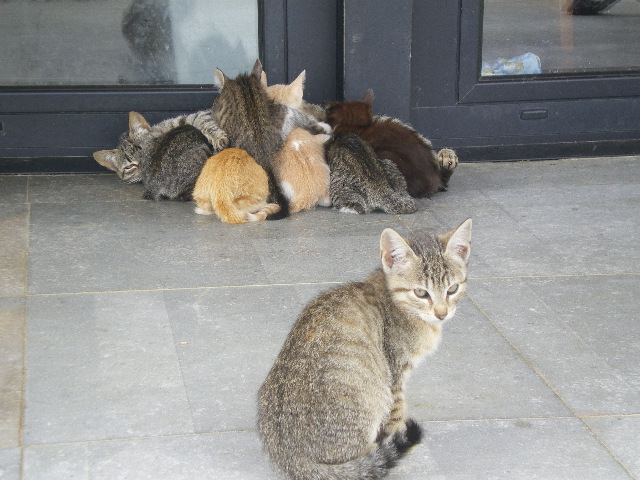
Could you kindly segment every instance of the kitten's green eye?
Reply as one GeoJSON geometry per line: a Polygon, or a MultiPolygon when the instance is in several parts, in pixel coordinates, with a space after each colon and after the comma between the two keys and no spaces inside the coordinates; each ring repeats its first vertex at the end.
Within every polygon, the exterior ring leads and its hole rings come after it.
{"type": "Polygon", "coordinates": [[[458,291],[459,287],[459,285],[457,284],[452,284],[447,291],[448,296],[449,295],[452,295],[456,293],[458,291]]]}
{"type": "Polygon", "coordinates": [[[414,293],[417,297],[422,298],[429,298],[429,296],[428,292],[424,289],[416,288],[418,289],[414,289],[414,293]]]}

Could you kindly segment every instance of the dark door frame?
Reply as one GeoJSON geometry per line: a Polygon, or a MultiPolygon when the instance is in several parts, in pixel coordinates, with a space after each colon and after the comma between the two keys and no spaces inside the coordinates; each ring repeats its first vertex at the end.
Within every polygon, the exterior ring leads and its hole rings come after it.
{"type": "Polygon", "coordinates": [[[640,74],[572,76],[481,81],[479,75],[481,59],[482,0],[460,0],[443,2],[398,0],[392,6],[384,0],[349,0],[344,8],[344,95],[346,99],[358,99],[370,87],[375,92],[374,112],[394,116],[409,122],[418,130],[432,140],[435,146],[456,148],[462,161],[540,159],[573,156],[640,154],[640,74]]]}

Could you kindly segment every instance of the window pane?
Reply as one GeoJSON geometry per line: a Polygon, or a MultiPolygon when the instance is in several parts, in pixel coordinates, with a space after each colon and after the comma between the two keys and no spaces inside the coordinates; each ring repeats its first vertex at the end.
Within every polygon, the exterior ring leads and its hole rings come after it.
{"type": "Polygon", "coordinates": [[[482,55],[483,64],[481,74],[485,78],[494,75],[592,73],[601,72],[606,73],[640,71],[640,0],[484,0],[483,42],[482,55]]]}
{"type": "Polygon", "coordinates": [[[0,86],[135,85],[162,84],[212,84],[214,68],[219,67],[229,76],[250,69],[258,55],[258,9],[256,0],[0,0],[0,86]]]}

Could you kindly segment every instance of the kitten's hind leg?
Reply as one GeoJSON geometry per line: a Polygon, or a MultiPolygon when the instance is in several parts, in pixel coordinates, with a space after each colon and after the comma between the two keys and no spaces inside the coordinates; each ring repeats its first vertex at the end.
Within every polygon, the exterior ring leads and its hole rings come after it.
{"type": "Polygon", "coordinates": [[[437,155],[437,161],[441,168],[440,171],[441,185],[439,191],[447,191],[448,184],[449,180],[458,164],[458,158],[454,151],[448,148],[444,148],[439,151],[437,155]]]}
{"type": "Polygon", "coordinates": [[[193,200],[197,201],[196,202],[195,213],[203,215],[212,215],[214,212],[212,204],[210,200],[202,199],[203,198],[198,198],[193,200]]]}

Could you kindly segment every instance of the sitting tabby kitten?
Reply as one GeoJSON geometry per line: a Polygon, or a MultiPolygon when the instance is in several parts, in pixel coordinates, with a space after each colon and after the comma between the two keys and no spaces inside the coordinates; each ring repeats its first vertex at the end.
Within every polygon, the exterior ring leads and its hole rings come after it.
{"type": "Polygon", "coordinates": [[[449,180],[458,163],[458,158],[452,149],[443,149],[436,153],[430,142],[411,127],[397,119],[384,116],[373,116],[373,93],[370,89],[360,101],[342,102],[327,102],[327,121],[336,133],[343,132],[355,132],[371,144],[378,158],[386,158],[393,161],[405,178],[409,194],[414,197],[429,197],[438,192],[447,190],[449,180]]]}
{"type": "Polygon", "coordinates": [[[269,97],[278,102],[297,109],[321,122],[326,122],[326,111],[320,106],[303,101],[304,84],[306,76],[306,71],[303,71],[291,84],[278,84],[267,86],[267,78],[266,73],[262,72],[261,81],[266,90],[269,97]]]}
{"type": "Polygon", "coordinates": [[[443,323],[453,317],[458,303],[465,291],[471,234],[471,218],[443,236],[421,235],[406,240],[391,229],[384,229],[380,241],[382,267],[363,281],[344,285],[321,294],[306,307],[296,322],[259,392],[259,432],[265,448],[273,463],[291,480],[345,480],[378,479],[384,477],[400,458],[421,440],[421,430],[418,424],[407,417],[404,386],[410,372],[426,355],[435,351],[441,340],[443,323]]]}
{"type": "Polygon", "coordinates": [[[209,215],[215,213],[223,222],[235,224],[265,220],[268,214],[276,213],[280,207],[276,204],[267,204],[266,200],[269,193],[268,179],[266,173],[246,151],[234,148],[228,148],[209,158],[197,179],[193,193],[193,198],[197,205],[195,212],[201,214],[209,215]]]}
{"type": "MultiPolygon", "coordinates": [[[[217,126],[210,111],[206,110],[165,120],[153,126],[149,125],[142,115],[136,112],[129,112],[129,129],[121,136],[118,146],[112,150],[103,150],[94,152],[93,157],[101,165],[115,172],[124,181],[128,183],[135,183],[143,181],[143,175],[140,165],[141,160],[145,165],[156,165],[161,159],[157,156],[160,152],[165,151],[167,147],[159,147],[164,142],[169,142],[166,136],[176,128],[186,125],[191,125],[201,132],[205,139],[205,143],[201,142],[203,151],[206,142],[210,143],[208,149],[216,152],[227,146],[228,140],[226,134],[217,126]]],[[[196,154],[198,158],[196,163],[203,163],[200,156],[196,154]]],[[[185,145],[186,151],[190,148],[185,145]]],[[[175,131],[171,136],[175,137],[175,131]]],[[[195,133],[191,137],[196,138],[195,133]]],[[[155,196],[150,192],[151,197],[155,196]]],[[[210,151],[207,156],[211,155],[210,151]]]]}
{"type": "Polygon", "coordinates": [[[378,210],[389,213],[399,214],[414,213],[417,209],[416,201],[407,193],[406,182],[398,169],[393,162],[384,158],[377,158],[371,146],[359,136],[353,133],[346,132],[335,136],[326,145],[326,160],[330,168],[330,195],[333,206],[344,212],[363,214],[378,210]]]}
{"type": "Polygon", "coordinates": [[[314,135],[303,129],[295,128],[288,136],[283,147],[274,159],[274,166],[275,172],[284,194],[289,201],[291,213],[313,208],[316,204],[327,207],[331,205],[329,190],[330,171],[324,157],[324,144],[330,137],[325,134],[314,135]]]}

